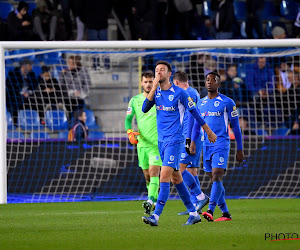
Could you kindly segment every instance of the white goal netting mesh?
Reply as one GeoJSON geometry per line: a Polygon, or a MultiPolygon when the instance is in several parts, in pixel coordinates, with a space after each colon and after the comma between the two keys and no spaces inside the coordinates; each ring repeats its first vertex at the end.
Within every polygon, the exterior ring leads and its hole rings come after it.
{"type": "MultiPolygon", "coordinates": [[[[287,48],[277,49],[250,48],[248,49],[181,49],[157,50],[7,50],[5,55],[6,85],[7,154],[8,180],[8,202],[46,202],[112,199],[143,199],[146,195],[145,181],[142,172],[138,167],[136,149],[128,143],[124,122],[128,102],[131,97],[139,93],[140,72],[146,70],[154,70],[156,60],[168,60],[172,65],[173,71],[182,70],[188,73],[191,86],[195,87],[202,96],[206,95],[204,84],[205,75],[211,71],[218,71],[223,79],[220,92],[234,99],[238,107],[243,138],[246,161],[239,166],[235,161],[235,144],[233,139],[225,182],[228,197],[300,197],[299,137],[300,63],[300,49],[287,48]],[[68,141],[69,130],[73,123],[76,110],[86,110],[89,131],[88,140],[79,142],[68,141]]],[[[200,166],[199,178],[204,192],[210,189],[209,177],[205,175],[200,166]]],[[[177,191],[173,188],[171,193],[175,195],[177,191]]]]}

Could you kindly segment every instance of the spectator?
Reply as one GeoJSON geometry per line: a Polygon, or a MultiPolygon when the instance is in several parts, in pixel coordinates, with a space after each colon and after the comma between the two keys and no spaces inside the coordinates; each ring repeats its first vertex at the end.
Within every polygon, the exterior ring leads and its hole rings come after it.
{"type": "Polygon", "coordinates": [[[247,14],[246,21],[246,29],[247,39],[251,39],[255,38],[253,33],[253,29],[257,34],[257,38],[259,39],[263,39],[264,37],[262,22],[262,16],[264,8],[264,0],[246,0],[246,10],[247,14]]]}
{"type": "Polygon", "coordinates": [[[78,142],[87,140],[88,136],[88,127],[85,125],[87,118],[86,114],[84,110],[78,110],[74,112],[74,116],[73,125],[69,132],[68,137],[68,141],[74,141],[78,142]]]}
{"type": "Polygon", "coordinates": [[[241,129],[242,135],[247,135],[247,136],[251,135],[255,135],[256,133],[252,130],[251,129],[248,125],[248,120],[246,118],[240,117],[239,118],[239,124],[241,129]]]}
{"type": "Polygon", "coordinates": [[[285,30],[281,27],[280,26],[276,26],[272,29],[272,33],[271,31],[273,39],[282,39],[286,38],[286,34],[285,30]]]}
{"type": "Polygon", "coordinates": [[[63,103],[63,97],[62,90],[59,84],[57,79],[53,77],[52,76],[50,72],[50,68],[46,66],[42,66],[42,72],[40,76],[38,77],[39,85],[39,90],[36,91],[37,95],[39,115],[41,119],[41,122],[44,126],[44,114],[47,110],[52,109],[65,109],[63,103]]]}
{"type": "Polygon", "coordinates": [[[38,87],[38,82],[36,77],[32,69],[32,63],[29,59],[24,59],[20,61],[20,66],[13,69],[8,72],[8,76],[6,80],[6,92],[7,108],[11,114],[13,118],[14,123],[17,124],[18,114],[18,110],[25,109],[37,109],[36,105],[36,101],[35,97],[34,92],[38,87]]]}
{"type": "Polygon", "coordinates": [[[45,41],[49,40],[51,41],[55,40],[56,27],[57,23],[57,17],[54,12],[51,11],[51,7],[49,2],[49,0],[47,4],[46,0],[38,0],[37,3],[37,7],[33,12],[33,22],[34,32],[38,34],[40,40],[45,41]]]}
{"type": "Polygon", "coordinates": [[[229,65],[226,72],[226,77],[225,81],[222,81],[220,89],[220,93],[224,94],[231,98],[236,102],[237,106],[239,106],[242,102],[242,93],[244,88],[244,84],[242,79],[236,75],[238,74],[237,70],[237,66],[235,65],[229,65]]]}
{"type": "Polygon", "coordinates": [[[300,38],[300,10],[297,15],[296,19],[292,28],[293,37],[298,38],[300,38]]]}
{"type": "Polygon", "coordinates": [[[280,75],[276,75],[277,85],[276,98],[277,108],[282,110],[283,117],[286,127],[290,128],[292,134],[298,132],[299,126],[300,104],[300,98],[299,100],[300,92],[300,81],[299,68],[298,64],[291,65],[289,66],[285,61],[281,62],[280,75]]]}
{"type": "Polygon", "coordinates": [[[132,12],[135,30],[135,37],[131,37],[134,39],[151,40],[152,40],[152,36],[154,24],[157,19],[156,17],[157,7],[157,1],[155,0],[136,0],[133,5],[132,8],[132,12]]]}
{"type": "Polygon", "coordinates": [[[67,95],[64,96],[65,105],[69,113],[67,114],[71,120],[73,110],[74,111],[85,107],[85,101],[89,94],[89,89],[91,85],[91,81],[88,73],[85,67],[82,66],[81,61],[81,57],[78,55],[73,55],[68,58],[67,64],[68,68],[62,70],[59,76],[59,81],[61,85],[62,89],[67,91],[67,95]]]}
{"type": "Polygon", "coordinates": [[[248,68],[246,72],[246,79],[247,97],[248,101],[254,101],[254,108],[258,122],[262,122],[266,126],[271,126],[271,120],[269,120],[269,115],[264,116],[265,112],[269,112],[269,111],[274,109],[274,98],[273,94],[274,90],[273,75],[274,77],[273,70],[267,66],[267,61],[265,57],[260,57],[255,64],[248,68]],[[265,116],[267,120],[263,120],[265,116]]]}
{"type": "Polygon", "coordinates": [[[168,0],[167,19],[167,39],[170,40],[176,39],[175,34],[176,36],[176,27],[180,28],[179,29],[180,39],[186,40],[190,40],[191,38],[190,33],[193,14],[193,5],[191,0],[168,0]]]}
{"type": "Polygon", "coordinates": [[[17,9],[16,9],[9,13],[7,21],[8,22],[9,40],[16,41],[27,41],[34,40],[35,37],[33,33],[31,19],[29,15],[28,16],[28,11],[29,7],[27,3],[23,1],[20,1],[18,5],[17,9]]]}
{"type": "Polygon", "coordinates": [[[82,5],[80,9],[80,15],[79,13],[80,18],[83,22],[85,25],[87,29],[87,40],[108,40],[108,19],[112,9],[113,4],[112,1],[102,0],[86,0],[81,3],[82,5]]]}
{"type": "Polygon", "coordinates": [[[73,38],[73,24],[70,15],[71,10],[72,14],[76,22],[77,30],[77,35],[76,40],[83,40],[84,34],[84,24],[82,21],[82,17],[80,17],[80,14],[82,10],[82,7],[84,0],[59,0],[62,8],[63,16],[65,27],[66,36],[66,40],[72,40],[73,38]]]}
{"type": "Polygon", "coordinates": [[[214,24],[214,26],[216,34],[216,39],[231,39],[233,36],[233,29],[235,21],[234,8],[233,4],[233,0],[212,0],[211,3],[211,9],[213,12],[211,19],[212,24],[214,24]]]}
{"type": "Polygon", "coordinates": [[[274,87],[273,80],[273,70],[267,66],[267,60],[265,57],[262,57],[258,58],[256,63],[247,68],[246,75],[246,87],[249,91],[251,95],[252,96],[258,94],[261,96],[266,96],[266,92],[273,92],[274,87]]]}

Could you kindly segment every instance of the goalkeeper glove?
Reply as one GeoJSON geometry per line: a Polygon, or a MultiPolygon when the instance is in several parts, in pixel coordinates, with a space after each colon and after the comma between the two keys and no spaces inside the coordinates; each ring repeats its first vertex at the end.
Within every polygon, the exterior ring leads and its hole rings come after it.
{"type": "Polygon", "coordinates": [[[131,144],[136,144],[138,143],[138,139],[137,141],[136,136],[140,134],[141,133],[135,132],[134,133],[132,129],[128,129],[127,132],[129,140],[131,144]]]}
{"type": "Polygon", "coordinates": [[[186,147],[186,152],[190,155],[191,155],[190,148],[191,143],[191,139],[190,138],[186,138],[185,149],[186,147]]]}

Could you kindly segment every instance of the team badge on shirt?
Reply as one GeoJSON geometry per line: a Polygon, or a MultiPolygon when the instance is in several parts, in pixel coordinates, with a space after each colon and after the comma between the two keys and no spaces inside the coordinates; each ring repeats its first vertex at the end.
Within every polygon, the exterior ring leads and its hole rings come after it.
{"type": "Polygon", "coordinates": [[[219,101],[215,101],[214,104],[215,107],[218,107],[220,103],[219,101]]]}
{"type": "Polygon", "coordinates": [[[238,112],[236,106],[233,106],[233,111],[231,112],[231,116],[234,117],[238,116],[238,112]]]}
{"type": "Polygon", "coordinates": [[[175,100],[174,99],[174,95],[169,95],[168,99],[171,101],[175,100]]]}
{"type": "Polygon", "coordinates": [[[130,107],[128,107],[127,111],[127,115],[130,115],[132,112],[132,108],[130,107]]]}
{"type": "Polygon", "coordinates": [[[189,108],[192,108],[194,105],[193,99],[190,97],[188,97],[188,102],[189,100],[188,104],[189,108]]]}

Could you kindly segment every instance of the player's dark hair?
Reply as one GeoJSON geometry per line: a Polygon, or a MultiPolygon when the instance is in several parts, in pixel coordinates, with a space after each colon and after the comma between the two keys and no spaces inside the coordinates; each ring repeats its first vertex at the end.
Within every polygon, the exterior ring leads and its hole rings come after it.
{"type": "Polygon", "coordinates": [[[25,1],[20,1],[18,5],[17,10],[20,12],[23,8],[27,10],[25,11],[28,11],[29,7],[28,3],[24,2],[25,1]]]}
{"type": "Polygon", "coordinates": [[[81,117],[85,111],[83,110],[85,109],[81,109],[74,111],[73,115],[74,119],[79,119],[79,117],[81,117]]]}
{"type": "Polygon", "coordinates": [[[216,72],[210,72],[205,76],[207,77],[209,75],[215,75],[217,78],[218,82],[222,81],[221,80],[221,79],[220,75],[216,72]]]}
{"type": "Polygon", "coordinates": [[[153,72],[149,70],[144,72],[143,72],[141,76],[141,80],[144,78],[142,77],[149,78],[153,78],[154,76],[153,72]]]}
{"type": "Polygon", "coordinates": [[[171,63],[169,63],[166,61],[160,60],[156,62],[156,66],[160,64],[166,65],[168,69],[169,72],[172,72],[172,68],[170,64],[171,63]]]}
{"type": "Polygon", "coordinates": [[[188,80],[188,76],[185,72],[181,71],[177,71],[173,76],[173,80],[177,80],[181,82],[187,82],[188,80]]]}

